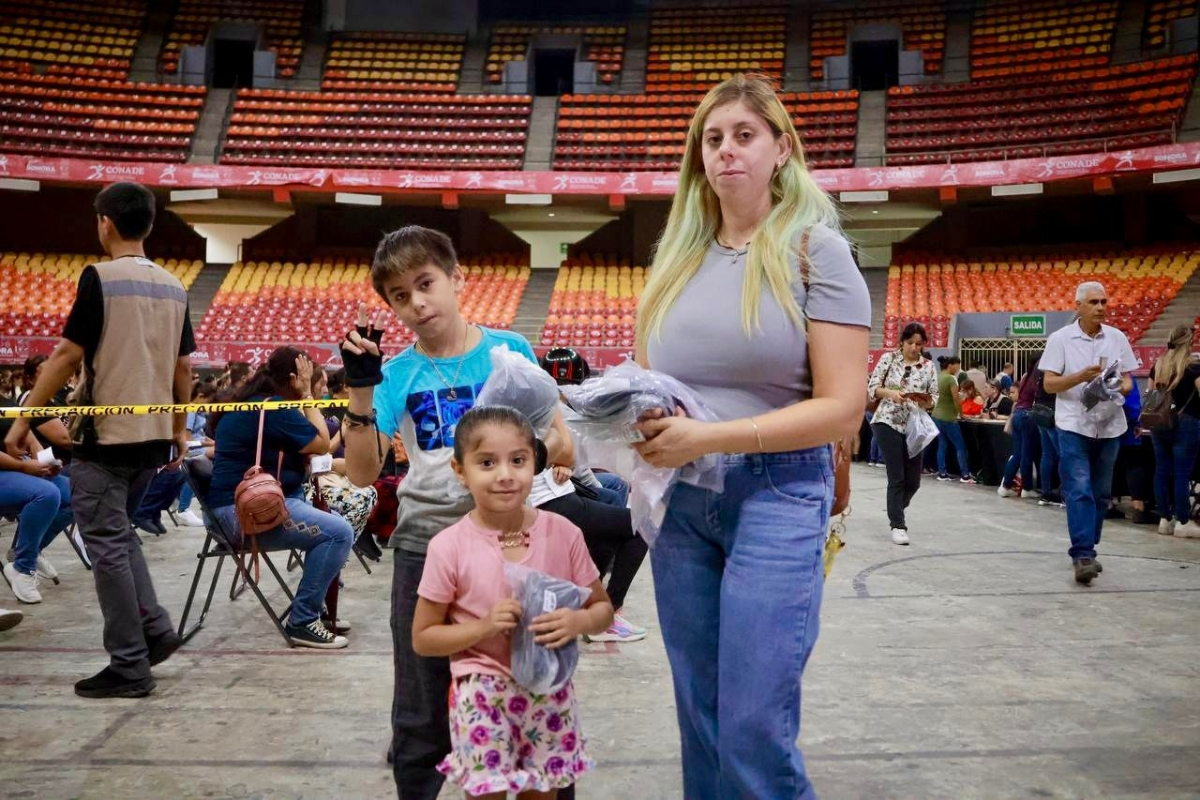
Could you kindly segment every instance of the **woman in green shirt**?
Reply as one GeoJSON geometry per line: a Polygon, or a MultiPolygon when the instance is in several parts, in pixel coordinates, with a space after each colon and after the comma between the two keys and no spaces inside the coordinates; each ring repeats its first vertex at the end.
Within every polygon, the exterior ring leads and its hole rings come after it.
{"type": "Polygon", "coordinates": [[[961,359],[953,356],[943,356],[938,359],[941,370],[938,377],[938,400],[931,414],[939,432],[937,457],[938,481],[948,481],[953,479],[947,471],[947,449],[952,444],[955,448],[960,474],[960,482],[973,485],[976,481],[971,476],[966,446],[958,421],[961,402],[958,386],[957,376],[961,369],[961,359]]]}

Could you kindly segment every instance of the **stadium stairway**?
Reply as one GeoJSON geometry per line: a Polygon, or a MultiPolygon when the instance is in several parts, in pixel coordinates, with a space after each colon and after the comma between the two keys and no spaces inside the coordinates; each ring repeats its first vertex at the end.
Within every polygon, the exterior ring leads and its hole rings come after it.
{"type": "Polygon", "coordinates": [[[171,13],[163,8],[163,3],[151,4],[147,14],[145,27],[132,56],[129,80],[137,82],[157,82],[159,78],[158,71],[159,57],[166,29],[171,13]]]}
{"type": "Polygon", "coordinates": [[[194,164],[215,164],[230,105],[233,101],[233,90],[209,88],[197,127],[188,162],[194,164]]]}
{"type": "Polygon", "coordinates": [[[188,290],[189,314],[194,330],[199,330],[202,321],[221,286],[231,269],[232,265],[224,264],[205,264],[188,290]]]}
{"type": "Polygon", "coordinates": [[[946,47],[943,68],[943,80],[947,83],[965,82],[970,80],[970,61],[971,13],[960,9],[956,10],[948,8],[947,13],[946,47]]]}
{"type": "Polygon", "coordinates": [[[645,83],[649,33],[649,18],[648,3],[636,4],[630,15],[627,27],[626,39],[620,86],[623,93],[633,93],[640,94],[645,91],[645,83]]]}
{"type": "Polygon", "coordinates": [[[498,91],[498,87],[485,82],[484,75],[491,34],[491,27],[482,26],[468,35],[465,45],[458,88],[458,94],[472,95],[498,91]]]}
{"type": "Polygon", "coordinates": [[[321,86],[321,77],[327,49],[327,35],[321,32],[309,31],[301,57],[297,67],[296,77],[288,83],[288,88],[299,91],[319,91],[321,86]]]}
{"type": "Polygon", "coordinates": [[[1200,75],[1193,85],[1193,90],[1186,109],[1184,118],[1180,126],[1177,138],[1178,142],[1191,142],[1200,140],[1200,75]]]}
{"type": "Polygon", "coordinates": [[[527,135],[523,170],[550,171],[554,149],[555,131],[559,98],[547,96],[534,96],[527,135]]]}
{"type": "MultiPolygon", "coordinates": [[[[540,338],[549,310],[551,298],[558,275],[559,269],[533,269],[528,282],[512,326],[513,331],[524,336],[535,346],[540,342],[540,338]]],[[[886,269],[885,272],[885,292],[886,290],[886,269]]]]}
{"type": "Polygon", "coordinates": [[[867,285],[872,306],[872,316],[869,343],[869,348],[875,350],[883,347],[884,321],[888,287],[888,268],[866,268],[861,271],[867,285]]]}
{"type": "Polygon", "coordinates": [[[859,107],[855,149],[856,167],[874,167],[882,165],[886,154],[886,115],[887,95],[886,91],[865,91],[859,93],[859,107]]]}
{"type": "Polygon", "coordinates": [[[811,79],[809,64],[809,44],[810,14],[806,8],[793,7],[788,17],[786,36],[783,89],[787,91],[809,91],[811,79]]]}
{"type": "Polygon", "coordinates": [[[1197,270],[1181,288],[1172,301],[1160,314],[1137,343],[1149,346],[1165,346],[1170,332],[1175,326],[1182,324],[1191,325],[1200,310],[1200,270],[1197,270]]]}
{"type": "Polygon", "coordinates": [[[1111,63],[1115,65],[1143,60],[1142,43],[1143,30],[1146,18],[1146,3],[1142,0],[1125,0],[1121,4],[1113,45],[1111,63]]]}

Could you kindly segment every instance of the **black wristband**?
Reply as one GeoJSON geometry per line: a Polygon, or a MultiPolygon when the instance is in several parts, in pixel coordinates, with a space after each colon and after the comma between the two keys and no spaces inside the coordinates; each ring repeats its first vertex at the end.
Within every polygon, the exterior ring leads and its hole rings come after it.
{"type": "Polygon", "coordinates": [[[376,414],[373,410],[370,414],[364,415],[355,413],[347,410],[345,418],[349,425],[353,427],[361,427],[372,426],[376,424],[376,414]]]}

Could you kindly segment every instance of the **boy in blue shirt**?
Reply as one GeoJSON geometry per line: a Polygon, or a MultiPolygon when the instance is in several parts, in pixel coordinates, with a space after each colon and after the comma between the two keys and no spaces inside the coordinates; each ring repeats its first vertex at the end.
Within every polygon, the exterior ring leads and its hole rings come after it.
{"type": "MultiPolygon", "coordinates": [[[[395,314],[418,337],[415,343],[384,365],[379,348],[386,312],[370,323],[365,305],[360,308],[357,326],[341,345],[350,397],[343,428],[348,476],[355,485],[370,485],[377,479],[394,432],[399,431],[410,460],[410,469],[398,491],[399,503],[396,532],[388,542],[395,549],[391,617],[395,672],[392,755],[397,790],[404,800],[435,800],[444,780],[435,767],[451,749],[447,699],[451,679],[448,659],[419,657],[412,650],[411,627],[429,539],[473,510],[473,500],[450,468],[457,422],[471,408],[491,369],[490,350],[502,344],[537,363],[527,339],[508,331],[488,329],[468,323],[459,312],[458,297],[466,282],[450,239],[442,233],[415,225],[386,234],[376,250],[371,275],[374,288],[395,314]]],[[[562,445],[551,436],[545,444],[553,452],[562,445]]]]}

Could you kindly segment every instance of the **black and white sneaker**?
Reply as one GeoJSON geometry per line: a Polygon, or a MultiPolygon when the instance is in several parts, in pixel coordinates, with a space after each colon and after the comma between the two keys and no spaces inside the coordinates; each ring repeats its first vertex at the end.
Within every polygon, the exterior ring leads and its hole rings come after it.
{"type": "Polygon", "coordinates": [[[292,643],[296,646],[320,649],[339,649],[347,647],[349,641],[345,637],[337,635],[328,630],[318,617],[306,625],[294,625],[289,622],[285,627],[285,631],[292,643]]]}

